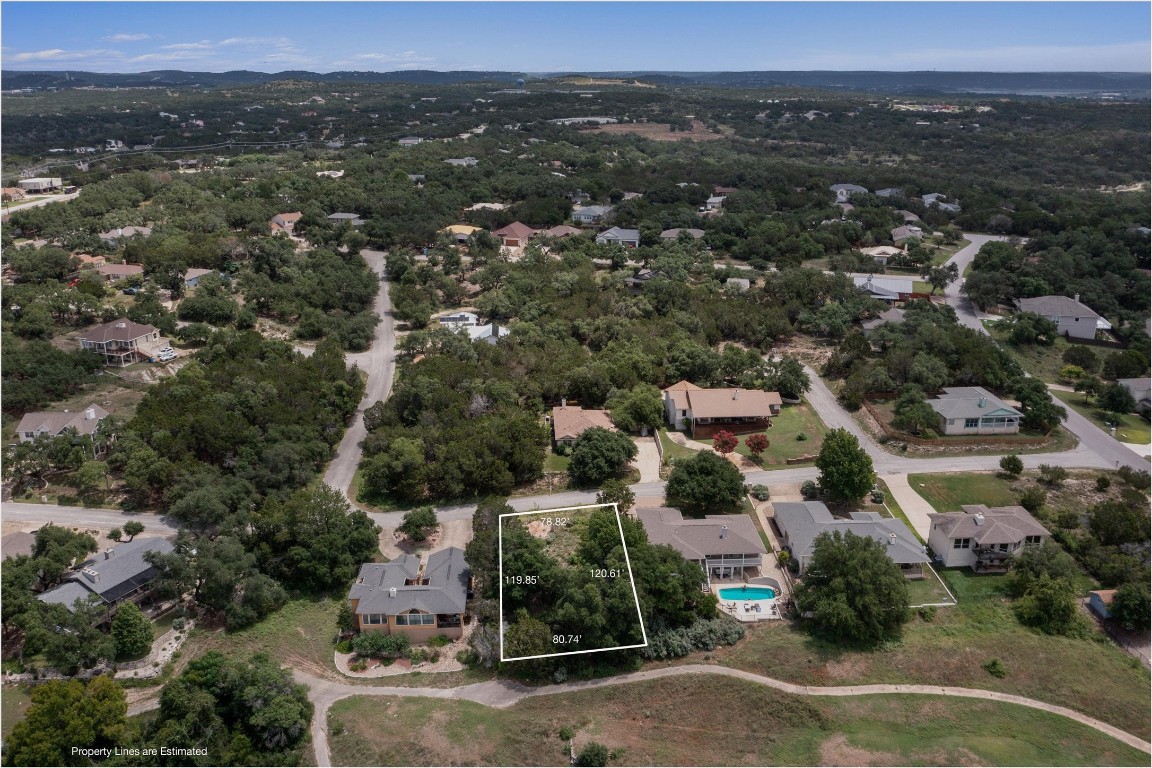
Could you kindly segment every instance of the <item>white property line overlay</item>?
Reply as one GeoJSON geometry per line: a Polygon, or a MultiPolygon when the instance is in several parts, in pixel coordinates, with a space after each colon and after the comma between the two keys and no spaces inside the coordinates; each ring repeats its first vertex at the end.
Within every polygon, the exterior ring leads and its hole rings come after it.
{"type": "Polygon", "coordinates": [[[499,626],[500,654],[502,662],[586,654],[647,647],[648,642],[629,556],[617,502],[605,504],[595,504],[501,514],[498,518],[499,626]],[[503,585],[504,581],[503,564],[502,532],[503,518],[508,517],[531,515],[538,515],[576,510],[595,509],[612,506],[617,521],[630,582],[637,610],[637,615],[644,643],[610,648],[544,654],[529,656],[505,658],[504,651],[503,585]]]}

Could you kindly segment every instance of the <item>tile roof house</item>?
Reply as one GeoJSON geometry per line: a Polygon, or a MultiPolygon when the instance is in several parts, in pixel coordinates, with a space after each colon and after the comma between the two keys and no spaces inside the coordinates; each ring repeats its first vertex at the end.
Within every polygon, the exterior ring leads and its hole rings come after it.
{"type": "Polygon", "coordinates": [[[128,599],[139,601],[148,593],[148,587],[160,574],[159,570],[147,562],[144,557],[149,552],[169,553],[173,551],[173,544],[162,538],[138,538],[105,550],[89,560],[82,563],[66,576],[63,583],[38,595],[40,602],[62,604],[71,610],[75,600],[94,595],[106,606],[112,606],[128,599]]]}
{"type": "Polygon", "coordinates": [[[882,325],[890,323],[897,324],[904,322],[904,310],[897,308],[890,308],[876,317],[866,320],[861,323],[864,335],[866,336],[882,325]]]}
{"type": "Polygon", "coordinates": [[[636,229],[625,229],[617,227],[613,227],[598,234],[594,241],[599,244],[618,244],[634,248],[639,246],[640,240],[640,232],[636,229]]]}
{"type": "Polygon", "coordinates": [[[598,223],[613,211],[612,207],[599,205],[585,206],[575,205],[573,209],[571,217],[574,222],[584,224],[593,224],[598,223]]]}
{"type": "Polygon", "coordinates": [[[538,231],[518,221],[516,221],[500,229],[494,231],[492,234],[501,239],[503,245],[509,247],[521,247],[527,244],[528,239],[538,231]]]}
{"type": "Polygon", "coordinates": [[[54,438],[72,428],[80,435],[90,435],[94,433],[101,420],[108,416],[108,411],[93,403],[83,410],[76,412],[63,411],[59,412],[29,412],[22,417],[15,432],[21,442],[30,442],[43,433],[54,438]]]}
{"type": "Polygon", "coordinates": [[[688,429],[691,435],[709,437],[716,431],[723,429],[734,432],[746,432],[759,431],[770,426],[772,416],[779,415],[782,404],[780,393],[751,389],[729,388],[705,389],[686,381],[682,381],[663,390],[666,420],[673,429],[688,429]]]}
{"type": "Polygon", "coordinates": [[[929,559],[923,546],[908,527],[900,520],[882,517],[878,512],[853,511],[848,519],[835,518],[823,503],[818,501],[800,502],[777,502],[773,504],[776,523],[781,532],[784,548],[790,551],[803,574],[813,554],[815,538],[821,533],[839,531],[874,539],[883,545],[889,557],[899,566],[907,578],[923,578],[923,566],[929,559]]]}
{"type": "Polygon", "coordinates": [[[291,212],[277,214],[270,219],[269,226],[272,234],[276,234],[282,232],[292,233],[295,225],[303,216],[302,212],[291,212]]]}
{"type": "Polygon", "coordinates": [[[107,259],[104,255],[77,254],[80,269],[90,269],[102,266],[107,263],[107,259]]]}
{"type": "Polygon", "coordinates": [[[939,431],[946,435],[986,435],[1018,433],[1022,413],[981,387],[946,387],[936,398],[926,401],[940,417],[939,431]]]}
{"type": "Polygon", "coordinates": [[[111,283],[131,277],[142,276],[144,272],[144,268],[140,265],[120,264],[108,264],[106,263],[96,267],[96,271],[106,282],[111,283]]]}
{"type": "Polygon", "coordinates": [[[644,527],[650,543],[657,545],[667,545],[678,551],[684,558],[701,566],[707,575],[727,578],[736,575],[737,569],[761,568],[766,549],[751,518],[746,515],[708,515],[701,519],[685,519],[679,509],[663,507],[638,507],[636,513],[644,527]]]}
{"type": "Polygon", "coordinates": [[[933,513],[928,515],[930,526],[928,542],[938,560],[946,567],[970,567],[977,570],[991,566],[1001,566],[1013,555],[1026,546],[1039,544],[1051,534],[1024,507],[1016,506],[993,508],[980,505],[962,505],[960,513],[933,513]]]}
{"type": "Polygon", "coordinates": [[[554,441],[558,444],[563,443],[572,445],[581,434],[588,429],[598,427],[614,432],[618,431],[613,423],[607,410],[595,409],[584,409],[578,406],[568,406],[564,402],[561,406],[553,407],[552,412],[552,428],[554,441]]]}
{"type": "Polygon", "coordinates": [[[663,272],[646,269],[641,269],[633,276],[625,279],[626,286],[634,293],[641,293],[647,282],[653,279],[666,277],[663,272]]]}
{"type": "Polygon", "coordinates": [[[704,230],[693,228],[674,228],[665,230],[660,233],[660,237],[664,240],[672,240],[674,241],[679,239],[680,233],[684,232],[689,234],[693,239],[698,240],[705,236],[704,230]]]}
{"type": "Polygon", "coordinates": [[[884,188],[876,190],[875,194],[880,197],[902,197],[904,194],[903,190],[899,188],[884,188]]]}
{"type": "Polygon", "coordinates": [[[94,326],[83,332],[80,338],[81,348],[103,355],[107,364],[117,366],[123,366],[146,360],[162,347],[159,330],[150,325],[140,324],[121,318],[110,322],[94,326]]]}
{"type": "Polygon", "coordinates": [[[421,643],[442,633],[452,639],[462,636],[463,617],[471,587],[471,570],[464,558],[464,551],[456,546],[428,555],[426,563],[413,554],[405,554],[387,563],[367,563],[362,566],[355,582],[350,589],[348,597],[359,631],[406,635],[414,643],[421,643]]]}
{"type": "Polygon", "coordinates": [[[1015,299],[1014,304],[1020,312],[1031,312],[1046,318],[1055,323],[1059,334],[1067,337],[1090,340],[1095,339],[1098,330],[1111,330],[1111,324],[1097,313],[1079,301],[1079,293],[1072,298],[1061,296],[1046,296],[1030,298],[1015,299]]]}

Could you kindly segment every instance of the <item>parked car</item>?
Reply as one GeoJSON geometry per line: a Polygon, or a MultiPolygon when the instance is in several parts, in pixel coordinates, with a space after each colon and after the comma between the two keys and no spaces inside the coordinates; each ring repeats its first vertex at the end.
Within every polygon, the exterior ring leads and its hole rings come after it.
{"type": "Polygon", "coordinates": [[[171,347],[165,347],[159,351],[155,359],[160,362],[167,362],[174,359],[178,356],[171,347]]]}

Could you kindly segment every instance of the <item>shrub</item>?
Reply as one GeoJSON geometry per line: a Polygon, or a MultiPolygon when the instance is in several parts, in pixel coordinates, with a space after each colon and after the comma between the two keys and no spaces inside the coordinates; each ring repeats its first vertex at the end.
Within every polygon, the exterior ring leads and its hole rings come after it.
{"type": "Polygon", "coordinates": [[[1026,509],[1030,514],[1037,514],[1046,502],[1046,493],[1042,488],[1034,487],[1025,491],[1020,498],[1020,505],[1026,509]]]}
{"type": "Polygon", "coordinates": [[[1007,670],[999,659],[993,659],[981,665],[984,670],[994,677],[999,678],[1004,678],[1007,674],[1007,670]]]}
{"type": "Polygon", "coordinates": [[[818,487],[814,480],[806,480],[801,486],[801,492],[804,499],[809,500],[815,499],[818,495],[818,487]]]}
{"type": "Polygon", "coordinates": [[[181,631],[185,628],[186,622],[184,618],[175,618],[172,623],[172,627],[174,630],[181,631]]]}
{"type": "Polygon", "coordinates": [[[796,435],[796,441],[807,441],[809,438],[806,432],[801,432],[796,435]]]}
{"type": "Polygon", "coordinates": [[[1110,478],[1104,474],[1096,478],[1096,489],[1101,492],[1103,492],[1109,489],[1111,484],[1110,478]]]}
{"type": "Polygon", "coordinates": [[[389,657],[395,658],[404,655],[410,646],[410,639],[404,635],[388,635],[377,632],[368,632],[359,635],[352,640],[352,648],[359,656],[380,658],[389,657]]]}
{"type": "Polygon", "coordinates": [[[765,501],[769,499],[770,495],[768,487],[761,484],[757,484],[752,486],[750,493],[756,499],[760,501],[765,501]]]}
{"type": "Polygon", "coordinates": [[[366,670],[367,666],[366,662],[361,659],[351,663],[349,666],[349,670],[356,672],[362,672],[366,670]]]}
{"type": "Polygon", "coordinates": [[[591,742],[585,746],[577,756],[574,764],[577,766],[602,767],[607,765],[609,757],[609,751],[607,747],[595,742],[591,742]]]}
{"type": "Polygon", "coordinates": [[[565,456],[569,455],[570,451],[570,445],[566,442],[561,442],[556,444],[555,448],[553,449],[553,453],[558,456],[565,456]]]}
{"type": "Polygon", "coordinates": [[[456,653],[455,657],[458,662],[468,667],[472,667],[478,662],[478,658],[475,652],[469,649],[462,649],[456,653]]]}
{"type": "Polygon", "coordinates": [[[641,650],[641,655],[650,659],[666,659],[683,657],[695,650],[712,650],[721,645],[732,645],[744,637],[745,629],[740,623],[728,618],[719,618],[710,620],[700,619],[688,627],[662,631],[649,637],[649,645],[641,650]]]}
{"type": "Polygon", "coordinates": [[[1152,475],[1146,470],[1135,470],[1127,466],[1121,466],[1117,471],[1117,473],[1125,483],[1132,487],[1147,493],[1152,483],[1152,475]]]}
{"type": "Polygon", "coordinates": [[[1015,477],[1019,476],[1024,469],[1022,459],[1016,454],[1009,454],[1001,458],[999,465],[1002,471],[1008,475],[1015,477]]]}
{"type": "Polygon", "coordinates": [[[562,726],[559,730],[558,734],[562,741],[571,741],[574,736],[574,731],[571,727],[567,726],[562,726]]]}
{"type": "Polygon", "coordinates": [[[936,614],[936,606],[921,606],[918,610],[918,614],[921,619],[926,622],[933,622],[936,614]]]}
{"type": "Polygon", "coordinates": [[[351,640],[342,640],[336,644],[335,649],[337,652],[346,654],[351,653],[353,649],[351,640]]]}
{"type": "Polygon", "coordinates": [[[431,638],[427,641],[427,645],[437,649],[447,645],[452,641],[445,635],[441,634],[431,638]]]}
{"type": "Polygon", "coordinates": [[[416,647],[418,648],[411,648],[409,652],[409,659],[414,664],[418,664],[428,660],[428,654],[425,649],[416,647]]]}
{"type": "Polygon", "coordinates": [[[1042,481],[1048,485],[1054,487],[1060,486],[1068,478],[1068,470],[1062,467],[1045,464],[1041,464],[1038,469],[1041,476],[1042,481]]]}

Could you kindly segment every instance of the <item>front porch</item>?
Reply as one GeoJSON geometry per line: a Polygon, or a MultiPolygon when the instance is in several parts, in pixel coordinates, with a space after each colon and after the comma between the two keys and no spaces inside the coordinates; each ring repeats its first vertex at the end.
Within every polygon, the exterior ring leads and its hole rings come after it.
{"type": "Polygon", "coordinates": [[[749,434],[763,431],[771,427],[771,417],[759,417],[724,419],[692,419],[689,425],[690,435],[696,439],[711,440],[718,431],[727,431],[737,435],[749,434]]]}

